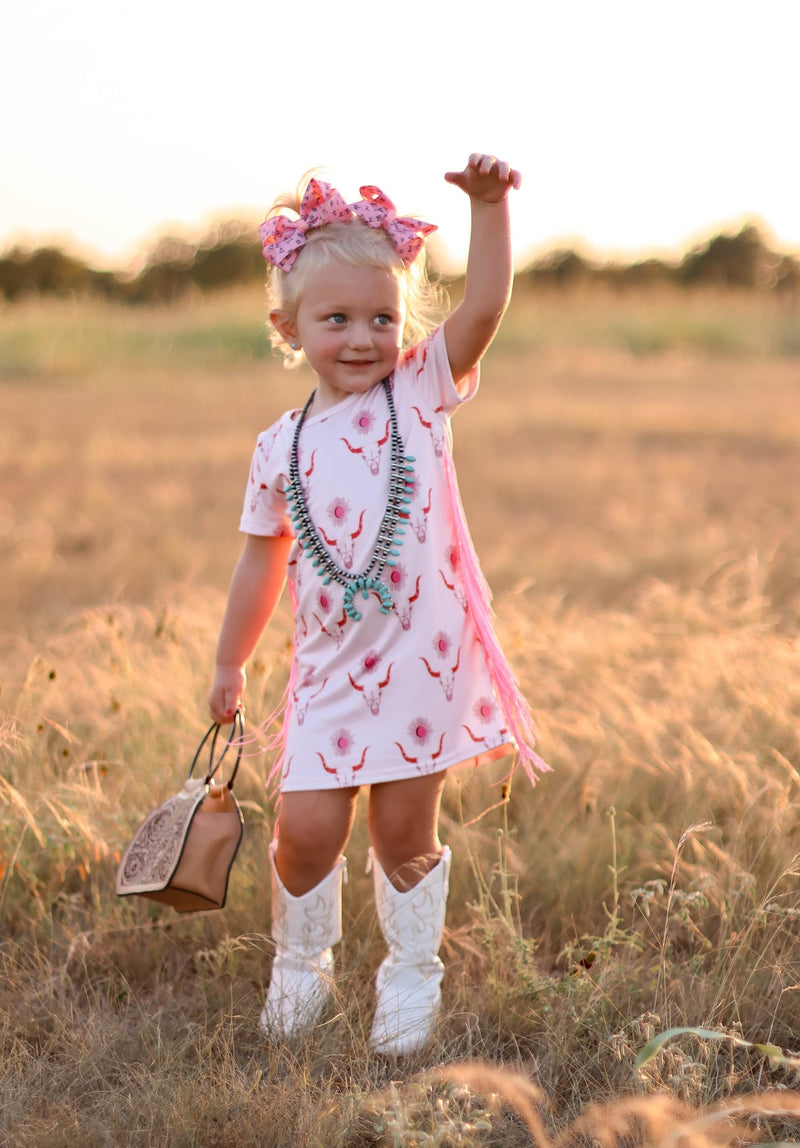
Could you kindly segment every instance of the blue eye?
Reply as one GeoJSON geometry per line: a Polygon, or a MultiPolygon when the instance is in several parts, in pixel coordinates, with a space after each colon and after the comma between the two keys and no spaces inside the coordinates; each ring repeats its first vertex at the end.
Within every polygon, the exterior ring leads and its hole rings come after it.
{"type": "Polygon", "coordinates": [[[335,313],[329,316],[329,321],[336,325],[340,325],[346,322],[346,319],[343,313],[335,313]]]}
{"type": "Polygon", "coordinates": [[[387,326],[391,324],[393,320],[389,315],[385,314],[381,314],[376,317],[375,321],[377,325],[382,326],[387,326]]]}

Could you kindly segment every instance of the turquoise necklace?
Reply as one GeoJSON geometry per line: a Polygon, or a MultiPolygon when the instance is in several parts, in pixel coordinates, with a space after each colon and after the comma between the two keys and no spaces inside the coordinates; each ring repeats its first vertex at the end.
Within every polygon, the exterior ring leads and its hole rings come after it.
{"type": "Polygon", "coordinates": [[[389,379],[383,379],[382,383],[389,411],[391,428],[391,458],[387,503],[369,566],[360,574],[356,575],[341,568],[332,558],[320,539],[311,517],[301,484],[298,451],[300,433],[316,392],[310,395],[297,422],[291,449],[289,480],[285,493],[297,541],[326,585],[333,581],[344,587],[343,603],[346,616],[358,622],[362,617],[355,604],[355,594],[360,591],[365,601],[372,592],[379,597],[381,614],[389,614],[393,604],[390,592],[381,577],[386,566],[395,567],[405,532],[403,525],[410,515],[406,508],[411,501],[414,478],[414,458],[405,454],[404,446],[399,433],[395,408],[389,379]]]}

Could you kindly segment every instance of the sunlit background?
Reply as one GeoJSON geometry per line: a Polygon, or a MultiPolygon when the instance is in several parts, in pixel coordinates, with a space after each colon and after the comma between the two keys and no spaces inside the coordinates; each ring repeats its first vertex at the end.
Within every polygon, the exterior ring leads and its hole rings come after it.
{"type": "Polygon", "coordinates": [[[359,183],[378,182],[403,210],[439,223],[439,256],[454,267],[466,256],[467,201],[441,178],[446,169],[462,166],[471,150],[493,151],[522,169],[525,183],[514,204],[514,245],[520,261],[556,245],[572,244],[599,255],[678,254],[694,241],[748,218],[762,221],[776,246],[800,250],[800,153],[797,147],[797,46],[800,41],[800,4],[795,0],[680,0],[658,5],[637,0],[480,1],[355,4],[317,0],[282,6],[251,0],[206,4],[181,0],[8,0],[1,18],[0,248],[54,241],[102,266],[125,268],[166,231],[192,237],[217,218],[259,218],[272,198],[312,166],[324,166],[347,198],[355,198],[359,183]]]}

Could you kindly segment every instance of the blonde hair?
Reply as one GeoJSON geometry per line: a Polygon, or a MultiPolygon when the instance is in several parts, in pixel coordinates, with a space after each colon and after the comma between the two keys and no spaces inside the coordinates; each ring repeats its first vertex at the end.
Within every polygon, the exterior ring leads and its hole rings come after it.
{"type": "MultiPolygon", "coordinates": [[[[401,287],[406,308],[406,317],[403,335],[403,348],[407,349],[422,340],[441,320],[447,304],[444,289],[429,277],[425,249],[421,250],[412,264],[406,268],[384,229],[371,227],[357,220],[330,223],[308,231],[305,243],[289,272],[270,265],[267,287],[269,310],[282,309],[294,318],[307,281],[325,267],[340,262],[386,270],[394,275],[401,287]]],[[[272,205],[266,218],[282,214],[287,209],[299,216],[302,195],[310,177],[316,174],[312,171],[304,176],[295,195],[282,195],[272,205]]],[[[286,367],[296,367],[304,358],[302,350],[292,350],[274,326],[270,334],[271,344],[283,354],[286,367]]]]}

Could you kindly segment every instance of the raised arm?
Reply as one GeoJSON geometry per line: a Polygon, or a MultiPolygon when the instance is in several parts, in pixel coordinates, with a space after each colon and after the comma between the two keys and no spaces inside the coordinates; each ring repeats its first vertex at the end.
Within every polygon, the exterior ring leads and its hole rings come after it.
{"type": "Polygon", "coordinates": [[[215,678],[209,697],[209,707],[212,719],[221,724],[231,723],[236,708],[240,705],[246,681],[245,666],[279,601],[286,578],[286,566],[293,538],[248,535],[232,578],[227,605],[217,649],[215,678]]]}
{"type": "Polygon", "coordinates": [[[461,188],[471,199],[471,231],[464,296],[461,302],[445,322],[445,336],[451,369],[457,385],[479,361],[493,339],[509,301],[513,274],[507,197],[511,188],[519,188],[521,174],[493,156],[474,153],[463,171],[446,173],[445,180],[461,188]]]}

